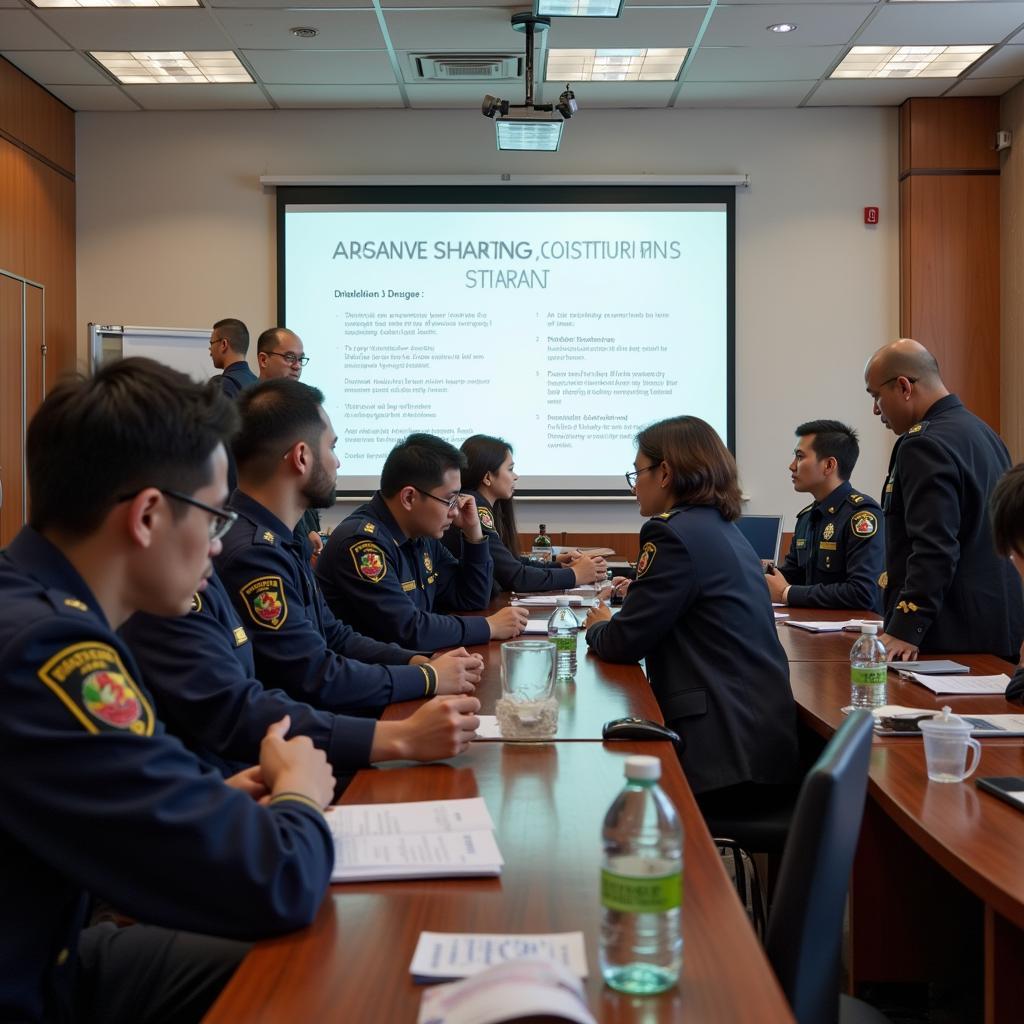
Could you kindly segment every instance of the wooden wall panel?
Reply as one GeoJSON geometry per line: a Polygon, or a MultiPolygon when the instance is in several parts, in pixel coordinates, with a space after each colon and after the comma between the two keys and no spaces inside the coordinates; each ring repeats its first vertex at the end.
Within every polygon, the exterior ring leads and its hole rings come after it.
{"type": "Polygon", "coordinates": [[[68,175],[74,175],[75,157],[74,112],[4,59],[0,58],[0,131],[34,152],[37,156],[61,169],[68,175]]]}
{"type": "Polygon", "coordinates": [[[900,159],[909,163],[901,169],[900,196],[900,332],[926,345],[938,359],[946,385],[974,412],[999,431],[1000,427],[1000,209],[998,159],[992,147],[998,120],[998,102],[991,98],[910,100],[900,110],[900,159]]]}

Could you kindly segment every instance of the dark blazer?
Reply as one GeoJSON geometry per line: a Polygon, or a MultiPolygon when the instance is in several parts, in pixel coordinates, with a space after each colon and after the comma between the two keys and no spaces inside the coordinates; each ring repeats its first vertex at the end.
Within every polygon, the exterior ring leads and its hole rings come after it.
{"type": "Polygon", "coordinates": [[[882,501],[886,529],[885,631],[932,653],[990,653],[1016,662],[1024,630],[1024,602],[1019,579],[1011,564],[994,551],[987,505],[996,482],[1011,465],[1006,447],[992,429],[966,409],[954,394],[935,402],[924,418],[898,439],[892,453],[882,501]]]}
{"type": "Polygon", "coordinates": [[[618,614],[611,621],[594,624],[586,634],[592,652],[609,661],[634,662],[645,657],[648,677],[666,722],[682,737],[681,761],[691,787],[696,794],[742,783],[783,784],[796,780],[798,764],[795,706],[790,688],[788,662],[779,640],[770,599],[757,555],[738,529],[711,507],[682,506],[648,521],[641,531],[637,573],[618,614]]]}
{"type": "MultiPolygon", "coordinates": [[[[464,493],[472,495],[475,499],[482,528],[488,543],[493,561],[493,575],[492,598],[503,591],[512,591],[525,593],[572,589],[576,584],[576,576],[571,568],[554,565],[549,567],[540,565],[528,558],[515,555],[505,544],[495,526],[493,507],[476,491],[465,489],[464,493]]],[[[467,547],[461,530],[451,526],[445,533],[442,539],[443,544],[457,559],[461,560],[467,547]]]]}

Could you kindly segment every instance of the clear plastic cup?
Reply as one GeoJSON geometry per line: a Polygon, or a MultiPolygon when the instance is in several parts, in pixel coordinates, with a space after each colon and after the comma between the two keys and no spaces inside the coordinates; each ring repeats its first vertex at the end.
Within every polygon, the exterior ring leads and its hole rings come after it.
{"type": "Polygon", "coordinates": [[[918,723],[924,738],[924,747],[928,778],[932,781],[946,783],[962,782],[976,770],[980,758],[981,744],[970,735],[971,725],[957,716],[951,714],[948,706],[943,708],[942,714],[930,719],[923,719],[918,723]],[[974,751],[969,767],[967,763],[967,749],[974,751]]]}
{"type": "Polygon", "coordinates": [[[501,648],[501,674],[502,696],[494,708],[504,739],[549,739],[557,733],[558,701],[554,691],[556,656],[556,645],[547,640],[518,640],[502,643],[501,648]]]}

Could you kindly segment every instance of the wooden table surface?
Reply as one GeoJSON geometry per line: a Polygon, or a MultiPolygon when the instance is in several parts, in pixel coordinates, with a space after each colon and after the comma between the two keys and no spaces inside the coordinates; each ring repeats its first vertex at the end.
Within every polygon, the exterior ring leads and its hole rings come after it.
{"type": "MultiPolygon", "coordinates": [[[[556,694],[559,700],[558,741],[601,740],[604,722],[626,716],[646,718],[661,723],[663,719],[647,680],[637,665],[619,665],[603,662],[589,653],[582,631],[578,640],[577,670],[575,682],[570,684],[556,684],[556,694]]],[[[501,695],[500,670],[500,642],[467,648],[483,656],[485,664],[484,675],[476,694],[481,701],[481,714],[494,715],[496,703],[501,695]]],[[[382,717],[386,720],[406,718],[420,705],[421,701],[409,701],[389,706],[382,717]]]]}
{"type": "Polygon", "coordinates": [[[479,743],[454,763],[360,772],[345,794],[343,804],[483,796],[492,815],[505,864],[500,879],[410,881],[334,886],[311,928],[255,946],[205,1020],[210,1024],[292,1024],[296,1021],[414,1023],[422,989],[411,981],[408,969],[420,931],[534,932],[583,930],[590,973],[586,985],[591,1009],[601,1022],[774,1022],[793,1021],[789,1009],[721,864],[671,748],[667,743],[555,743],[534,745],[479,743]],[[684,967],[678,987],[657,997],[636,998],[605,989],[598,969],[599,881],[602,818],[622,785],[625,754],[656,753],[663,762],[663,786],[678,808],[684,827],[684,967]]]}

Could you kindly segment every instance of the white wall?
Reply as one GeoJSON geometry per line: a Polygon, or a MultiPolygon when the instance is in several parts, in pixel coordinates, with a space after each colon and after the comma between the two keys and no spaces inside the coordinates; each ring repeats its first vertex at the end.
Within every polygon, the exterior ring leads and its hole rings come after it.
{"type": "MultiPolygon", "coordinates": [[[[898,317],[897,129],[895,109],[818,109],[794,110],[583,110],[566,129],[562,152],[554,156],[499,154],[493,146],[493,127],[473,111],[320,111],[77,114],[78,323],[83,344],[88,321],[200,328],[223,316],[240,316],[255,333],[276,322],[275,199],[256,180],[262,174],[687,174],[750,173],[753,187],[737,194],[737,455],[750,512],[785,512],[788,530],[805,500],[792,492],[787,472],[795,424],[821,415],[846,420],[862,431],[862,458],[853,481],[878,497],[892,439],[872,416],[861,377],[864,360],[877,347],[896,336],[898,317]],[[862,223],[862,207],[880,206],[881,225],[869,228],[862,223]]],[[[519,517],[525,531],[542,519],[550,529],[633,530],[641,521],[628,503],[523,505],[519,517]]],[[[478,429],[515,438],[514,424],[481,422],[478,429]]],[[[317,379],[313,362],[306,379],[327,390],[331,382],[317,379]]],[[[630,467],[633,451],[622,451],[622,470],[630,467]]]]}

